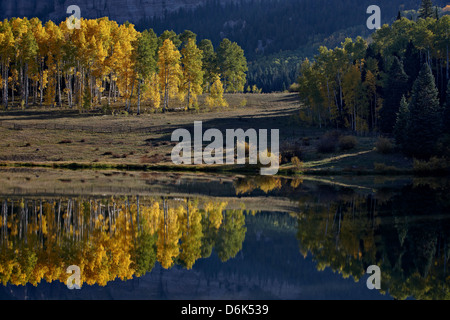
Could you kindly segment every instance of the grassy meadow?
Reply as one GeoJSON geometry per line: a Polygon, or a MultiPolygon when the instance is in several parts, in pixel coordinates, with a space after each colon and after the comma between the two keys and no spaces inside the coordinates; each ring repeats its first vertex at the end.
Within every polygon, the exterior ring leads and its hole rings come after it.
{"type": "Polygon", "coordinates": [[[390,145],[385,153],[376,150],[376,146],[379,138],[374,135],[349,137],[350,133],[333,131],[311,127],[301,122],[298,115],[302,108],[296,93],[273,93],[271,94],[225,94],[229,107],[212,109],[202,106],[200,97],[200,106],[193,110],[184,110],[183,105],[173,100],[171,111],[164,113],[151,111],[142,106],[143,113],[137,117],[134,110],[128,114],[122,111],[123,107],[116,105],[111,108],[82,113],[77,110],[33,107],[24,110],[18,106],[9,109],[0,113],[0,163],[4,166],[33,166],[144,169],[185,170],[222,170],[237,169],[237,166],[212,167],[205,165],[174,167],[170,157],[171,151],[176,142],[171,142],[171,133],[178,128],[193,128],[194,121],[203,121],[203,130],[210,128],[218,128],[224,133],[226,129],[249,128],[280,129],[280,149],[281,165],[279,173],[291,174],[298,172],[322,174],[354,173],[358,174],[371,173],[408,173],[412,168],[412,161],[395,152],[394,146],[390,145]]]}

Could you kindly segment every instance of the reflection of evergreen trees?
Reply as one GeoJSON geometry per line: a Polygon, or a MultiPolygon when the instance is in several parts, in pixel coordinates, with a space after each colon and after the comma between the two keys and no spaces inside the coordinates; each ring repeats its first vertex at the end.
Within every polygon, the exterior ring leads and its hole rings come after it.
{"type": "Polygon", "coordinates": [[[368,266],[374,264],[380,266],[382,273],[382,290],[394,297],[403,299],[409,296],[420,299],[450,299],[448,283],[447,265],[450,251],[448,245],[450,238],[450,199],[448,195],[448,188],[424,185],[406,187],[390,198],[352,194],[343,196],[338,199],[317,205],[305,204],[303,213],[299,218],[298,238],[301,252],[306,255],[311,252],[319,270],[329,267],[346,277],[353,276],[357,281],[365,274],[368,266]]]}

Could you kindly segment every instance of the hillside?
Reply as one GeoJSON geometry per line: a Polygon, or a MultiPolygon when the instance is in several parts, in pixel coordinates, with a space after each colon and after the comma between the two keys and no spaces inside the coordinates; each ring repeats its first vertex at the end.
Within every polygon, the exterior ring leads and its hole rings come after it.
{"type": "MultiPolygon", "coordinates": [[[[106,16],[121,23],[128,21],[137,22],[143,18],[162,15],[166,12],[171,12],[183,8],[193,9],[199,5],[203,4],[208,0],[127,0],[80,0],[75,3],[80,7],[83,18],[97,18],[106,16]]],[[[0,18],[21,17],[25,16],[30,17],[38,16],[40,18],[45,19],[60,20],[66,16],[66,8],[74,2],[67,0],[18,0],[16,1],[2,1],[0,4],[0,18]]]]}
{"type": "MultiPolygon", "coordinates": [[[[393,22],[399,11],[414,12],[420,5],[420,0],[346,0],[342,1],[320,0],[113,0],[97,0],[93,1],[81,0],[76,3],[81,9],[82,17],[90,19],[106,16],[120,23],[130,21],[141,31],[152,27],[158,35],[165,30],[173,30],[179,33],[189,29],[197,34],[199,39],[211,39],[214,46],[218,46],[223,37],[238,43],[244,50],[249,63],[248,84],[262,88],[263,92],[284,91],[296,80],[300,61],[315,54],[319,45],[325,45],[330,48],[336,47],[348,37],[354,38],[359,35],[367,38],[372,31],[366,28],[366,21],[369,15],[365,12],[370,5],[378,5],[381,9],[382,24],[393,22]]],[[[43,20],[59,21],[67,17],[66,8],[72,3],[68,0],[19,0],[15,1],[1,1],[0,6],[0,19],[15,17],[38,17],[43,20]]],[[[433,4],[443,9],[448,2],[444,0],[434,0],[433,4]]]]}

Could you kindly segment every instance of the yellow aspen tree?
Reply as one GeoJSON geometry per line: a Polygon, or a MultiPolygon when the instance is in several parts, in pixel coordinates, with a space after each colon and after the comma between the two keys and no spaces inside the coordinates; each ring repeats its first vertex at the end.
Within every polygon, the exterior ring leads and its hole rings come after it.
{"type": "Polygon", "coordinates": [[[161,104],[160,83],[159,77],[158,73],[154,72],[149,77],[149,78],[146,83],[147,89],[144,93],[144,99],[146,99],[150,102],[150,106],[154,109],[156,110],[160,108],[161,104]]]}
{"type": "Polygon", "coordinates": [[[136,41],[138,33],[132,24],[121,25],[118,30],[118,45],[115,52],[117,56],[117,65],[118,69],[117,86],[125,101],[127,111],[129,111],[137,76],[135,69],[135,62],[133,58],[133,49],[134,51],[133,43],[136,41]]]}
{"type": "Polygon", "coordinates": [[[190,38],[186,46],[181,50],[182,57],[181,61],[183,66],[183,75],[181,89],[186,94],[187,98],[187,109],[189,110],[197,101],[197,96],[202,94],[203,90],[203,66],[202,59],[203,57],[202,52],[195,43],[194,39],[190,38]]]}
{"type": "Polygon", "coordinates": [[[8,107],[8,95],[9,75],[8,77],[11,62],[14,58],[14,51],[15,42],[10,23],[6,20],[2,21],[4,22],[0,22],[1,37],[0,38],[0,54],[2,74],[3,84],[2,82],[3,94],[3,104],[5,109],[9,108],[8,107]]]}
{"type": "Polygon", "coordinates": [[[350,119],[349,125],[353,131],[357,131],[357,126],[356,122],[357,116],[358,89],[361,82],[361,74],[359,69],[357,65],[352,65],[348,71],[343,77],[342,88],[343,86],[343,97],[345,104],[345,111],[350,119]]]}
{"type": "Polygon", "coordinates": [[[182,76],[182,71],[180,63],[181,55],[179,51],[170,39],[166,39],[161,47],[158,52],[158,62],[160,85],[162,91],[163,101],[163,113],[167,110],[169,106],[169,97],[172,98],[178,93],[180,84],[180,80],[182,76]]]}
{"type": "Polygon", "coordinates": [[[54,106],[54,101],[56,100],[56,96],[58,96],[58,104],[60,107],[62,103],[61,94],[61,69],[62,63],[63,53],[62,49],[64,45],[64,40],[62,32],[60,28],[56,24],[49,20],[45,25],[46,32],[48,35],[48,39],[46,43],[47,47],[46,53],[47,55],[47,64],[49,72],[49,84],[48,91],[46,97],[46,103],[54,106]]]}
{"type": "Polygon", "coordinates": [[[220,75],[216,75],[213,83],[210,88],[210,93],[208,97],[206,97],[206,104],[211,108],[215,106],[226,107],[228,106],[228,102],[224,99],[223,95],[224,91],[223,85],[220,79],[220,75]]]}

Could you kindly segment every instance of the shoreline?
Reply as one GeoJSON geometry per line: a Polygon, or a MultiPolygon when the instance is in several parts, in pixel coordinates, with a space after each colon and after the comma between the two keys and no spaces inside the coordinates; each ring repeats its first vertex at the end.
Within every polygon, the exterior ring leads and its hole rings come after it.
{"type": "MultiPolygon", "coordinates": [[[[87,169],[92,170],[104,170],[139,171],[170,172],[188,172],[219,173],[259,175],[260,167],[255,165],[178,165],[166,163],[156,164],[116,163],[102,163],[98,162],[94,163],[76,162],[31,162],[9,161],[0,162],[0,167],[24,168],[27,167],[75,170],[87,169]]],[[[308,163],[305,163],[306,168],[296,169],[294,165],[284,165],[280,166],[278,173],[272,176],[301,176],[305,175],[318,176],[360,176],[383,175],[433,176],[442,175],[442,171],[438,170],[435,172],[431,171],[426,174],[422,172],[418,172],[412,168],[388,168],[380,170],[374,169],[360,169],[342,168],[338,169],[330,167],[320,168],[308,168],[308,163]]]]}

